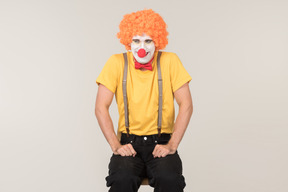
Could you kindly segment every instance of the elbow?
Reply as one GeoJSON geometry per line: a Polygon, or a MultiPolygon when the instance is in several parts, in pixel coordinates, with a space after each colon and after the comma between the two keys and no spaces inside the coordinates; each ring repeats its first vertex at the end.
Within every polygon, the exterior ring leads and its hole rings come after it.
{"type": "Polygon", "coordinates": [[[104,114],[105,114],[103,110],[100,108],[95,107],[95,115],[97,120],[99,121],[103,115],[104,114]]]}
{"type": "Polygon", "coordinates": [[[104,106],[100,105],[96,103],[95,107],[95,111],[94,112],[97,119],[103,114],[107,113],[109,109],[109,106],[108,108],[104,106]]]}
{"type": "Polygon", "coordinates": [[[188,105],[188,110],[190,117],[192,116],[193,112],[193,104],[191,102],[191,105],[188,105]]]}
{"type": "Polygon", "coordinates": [[[187,114],[191,117],[193,113],[193,104],[191,103],[184,103],[186,104],[182,103],[179,107],[181,109],[187,114]]]}
{"type": "Polygon", "coordinates": [[[100,113],[99,108],[98,109],[96,105],[95,107],[95,109],[94,113],[96,117],[97,118],[99,114],[100,113]]]}
{"type": "Polygon", "coordinates": [[[99,105],[100,104],[96,102],[95,107],[95,111],[94,112],[97,119],[98,119],[99,115],[102,113],[102,109],[100,108],[103,108],[99,105]]]}

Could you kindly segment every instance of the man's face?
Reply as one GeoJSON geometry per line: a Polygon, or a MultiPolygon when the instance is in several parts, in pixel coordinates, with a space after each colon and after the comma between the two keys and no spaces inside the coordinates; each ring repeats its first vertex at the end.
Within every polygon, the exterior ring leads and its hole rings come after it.
{"type": "Polygon", "coordinates": [[[153,57],[155,50],[155,45],[151,37],[150,37],[145,34],[141,35],[143,36],[139,36],[137,35],[132,38],[131,49],[133,55],[137,61],[138,62],[142,64],[148,63],[153,57]]]}

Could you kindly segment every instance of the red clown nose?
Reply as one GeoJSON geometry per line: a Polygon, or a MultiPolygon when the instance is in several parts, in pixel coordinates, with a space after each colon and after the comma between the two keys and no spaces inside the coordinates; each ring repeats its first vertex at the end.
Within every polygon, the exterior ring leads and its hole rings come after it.
{"type": "Polygon", "coordinates": [[[143,49],[139,49],[137,54],[138,54],[139,57],[142,58],[146,56],[146,51],[143,49]]]}

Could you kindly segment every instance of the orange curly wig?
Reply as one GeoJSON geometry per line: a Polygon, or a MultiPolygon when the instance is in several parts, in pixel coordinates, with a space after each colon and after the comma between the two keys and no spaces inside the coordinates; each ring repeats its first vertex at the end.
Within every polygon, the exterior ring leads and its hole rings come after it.
{"type": "Polygon", "coordinates": [[[151,9],[146,10],[145,8],[145,10],[134,12],[133,13],[124,15],[123,20],[121,21],[119,26],[120,32],[117,33],[117,36],[122,44],[125,45],[126,50],[131,50],[131,46],[130,45],[132,41],[133,36],[137,35],[141,36],[144,33],[152,38],[155,44],[155,47],[157,50],[164,49],[168,43],[168,39],[167,38],[168,34],[167,29],[166,31],[167,26],[162,17],[157,13],[156,13],[151,9]]]}

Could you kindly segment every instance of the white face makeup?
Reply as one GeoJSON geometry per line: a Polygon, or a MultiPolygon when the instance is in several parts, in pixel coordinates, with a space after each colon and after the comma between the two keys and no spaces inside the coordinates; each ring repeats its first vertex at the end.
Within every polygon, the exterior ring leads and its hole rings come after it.
{"type": "Polygon", "coordinates": [[[153,57],[155,50],[155,45],[151,37],[150,37],[145,34],[141,35],[143,36],[139,36],[137,35],[132,38],[131,49],[133,55],[137,61],[138,62],[142,64],[148,63],[153,57]],[[138,53],[139,49],[141,51],[138,53]],[[142,49],[144,50],[141,50],[142,49]]]}

